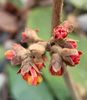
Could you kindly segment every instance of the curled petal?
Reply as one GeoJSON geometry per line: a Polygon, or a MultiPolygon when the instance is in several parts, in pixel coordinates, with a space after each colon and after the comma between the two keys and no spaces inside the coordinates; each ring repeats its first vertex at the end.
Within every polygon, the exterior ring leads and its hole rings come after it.
{"type": "Polygon", "coordinates": [[[30,67],[30,73],[32,77],[37,77],[37,73],[35,69],[32,67],[30,67]]]}

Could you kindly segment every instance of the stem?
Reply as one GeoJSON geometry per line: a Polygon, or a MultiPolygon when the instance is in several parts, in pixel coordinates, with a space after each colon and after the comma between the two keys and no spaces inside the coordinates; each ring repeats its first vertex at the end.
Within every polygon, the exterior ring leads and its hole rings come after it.
{"type": "Polygon", "coordinates": [[[63,5],[63,0],[53,0],[53,14],[52,27],[52,32],[54,28],[60,24],[62,11],[63,5]]]}
{"type": "Polygon", "coordinates": [[[76,89],[73,81],[69,74],[68,70],[66,69],[68,68],[64,68],[65,72],[63,76],[66,84],[67,84],[67,86],[71,92],[71,93],[73,100],[82,100],[80,95],[79,94],[76,89]]]}
{"type": "MultiPolygon", "coordinates": [[[[53,14],[52,27],[52,32],[53,30],[56,26],[60,24],[61,20],[61,16],[63,7],[63,0],[53,0],[53,14]]],[[[73,83],[71,78],[65,66],[64,70],[65,68],[64,78],[65,82],[67,85],[72,95],[73,100],[82,100],[80,96],[75,88],[74,83],[73,83]]]]}

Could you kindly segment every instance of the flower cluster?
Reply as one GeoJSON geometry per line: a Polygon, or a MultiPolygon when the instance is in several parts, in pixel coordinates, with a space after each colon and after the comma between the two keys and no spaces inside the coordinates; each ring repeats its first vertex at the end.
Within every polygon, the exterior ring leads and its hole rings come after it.
{"type": "MultiPolygon", "coordinates": [[[[8,50],[5,54],[6,58],[11,61],[12,64],[16,65],[20,65],[21,67],[18,72],[19,73],[22,75],[23,79],[29,83],[29,84],[33,85],[37,85],[43,81],[41,80],[43,80],[41,71],[43,67],[45,67],[44,61],[47,59],[45,53],[45,45],[41,43],[40,44],[40,40],[38,43],[35,43],[32,41],[33,42],[31,46],[30,44],[29,47],[27,49],[23,47],[19,44],[15,44],[13,45],[11,50],[8,50]]],[[[35,35],[35,31],[33,30],[29,30],[26,32],[29,32],[33,31],[34,35],[33,33],[32,38],[34,41],[33,36],[35,35]]],[[[24,36],[23,38],[22,36],[22,40],[24,39],[27,40],[25,39],[29,40],[26,38],[25,37],[24,32],[22,35],[23,36],[24,36]]],[[[30,39],[29,36],[28,38],[30,39]]],[[[29,33],[25,33],[27,34],[29,33]]],[[[30,36],[31,38],[31,35],[30,36]]],[[[36,42],[36,39],[35,40],[36,42]]]]}
{"type": "Polygon", "coordinates": [[[13,45],[11,50],[8,50],[5,54],[6,58],[11,61],[11,63],[15,65],[19,65],[21,66],[18,72],[19,73],[22,75],[23,79],[29,83],[29,84],[33,85],[37,85],[42,82],[43,79],[41,71],[45,66],[44,62],[47,61],[46,53],[47,51],[50,52],[51,57],[50,66],[50,71],[52,75],[56,75],[61,76],[64,72],[64,67],[68,66],[66,65],[74,66],[80,63],[80,57],[82,53],[82,52],[77,50],[77,41],[76,41],[72,39],[68,38],[68,33],[72,32],[73,30],[73,25],[71,24],[67,21],[64,22],[64,23],[54,28],[53,32],[53,36],[49,41],[45,41],[40,38],[39,37],[37,34],[37,30],[28,29],[28,27],[22,34],[22,41],[20,42],[27,43],[29,45],[28,48],[25,48],[23,47],[19,44],[15,44],[13,45]]]}
{"type": "Polygon", "coordinates": [[[67,21],[64,22],[64,23],[60,25],[55,28],[54,29],[53,34],[53,38],[55,45],[54,44],[51,48],[52,51],[51,56],[52,56],[51,61],[51,65],[50,70],[53,75],[59,75],[59,76],[63,74],[64,70],[64,67],[68,66],[66,65],[74,66],[80,63],[80,57],[82,53],[82,52],[77,50],[77,42],[74,40],[67,37],[70,31],[71,32],[73,31],[73,27],[72,24],[71,24],[67,21]]]}

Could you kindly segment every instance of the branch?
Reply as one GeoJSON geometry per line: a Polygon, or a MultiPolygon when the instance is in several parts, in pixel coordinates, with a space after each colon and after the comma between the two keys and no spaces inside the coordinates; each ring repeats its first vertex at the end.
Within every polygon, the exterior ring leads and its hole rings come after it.
{"type": "Polygon", "coordinates": [[[63,5],[63,0],[52,0],[54,1],[53,4],[53,13],[52,26],[52,30],[57,26],[60,24],[62,11],[63,5]]]}

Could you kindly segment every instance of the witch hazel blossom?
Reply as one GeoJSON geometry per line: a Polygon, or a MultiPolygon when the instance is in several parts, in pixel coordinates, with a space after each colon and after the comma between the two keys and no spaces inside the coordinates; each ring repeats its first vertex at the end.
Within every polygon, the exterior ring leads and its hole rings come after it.
{"type": "Polygon", "coordinates": [[[16,44],[16,43],[11,47],[13,48],[5,53],[6,58],[10,60],[12,64],[16,65],[20,65],[22,67],[20,67],[18,72],[27,83],[31,85],[36,86],[40,84],[43,80],[42,69],[45,68],[45,63],[47,60],[46,52],[49,52],[51,56],[50,64],[50,68],[49,69],[51,74],[55,76],[62,76],[65,70],[64,71],[65,67],[64,69],[65,66],[67,69],[67,65],[72,66],[74,66],[80,63],[80,59],[82,54],[82,52],[77,50],[78,45],[76,41],[72,39],[68,38],[68,34],[73,31],[73,25],[68,21],[64,21],[63,23],[54,28],[53,33],[53,35],[51,39],[47,41],[45,41],[42,39],[37,35],[37,31],[29,28],[25,29],[25,30],[22,34],[22,42],[28,44],[28,48],[25,48],[19,44],[16,44]]]}
{"type": "Polygon", "coordinates": [[[5,54],[6,58],[10,60],[14,65],[21,65],[21,67],[18,72],[23,78],[26,82],[32,85],[36,85],[35,86],[40,84],[42,82],[43,78],[42,77],[41,70],[44,66],[45,68],[45,66],[44,62],[46,57],[45,53],[45,49],[44,46],[41,45],[36,43],[32,43],[34,44],[31,46],[30,45],[28,49],[26,49],[19,44],[15,44],[12,46],[12,50],[7,51],[5,54]],[[36,46],[40,48],[38,48],[34,47],[36,46]],[[34,49],[35,48],[37,49],[34,49]]]}

